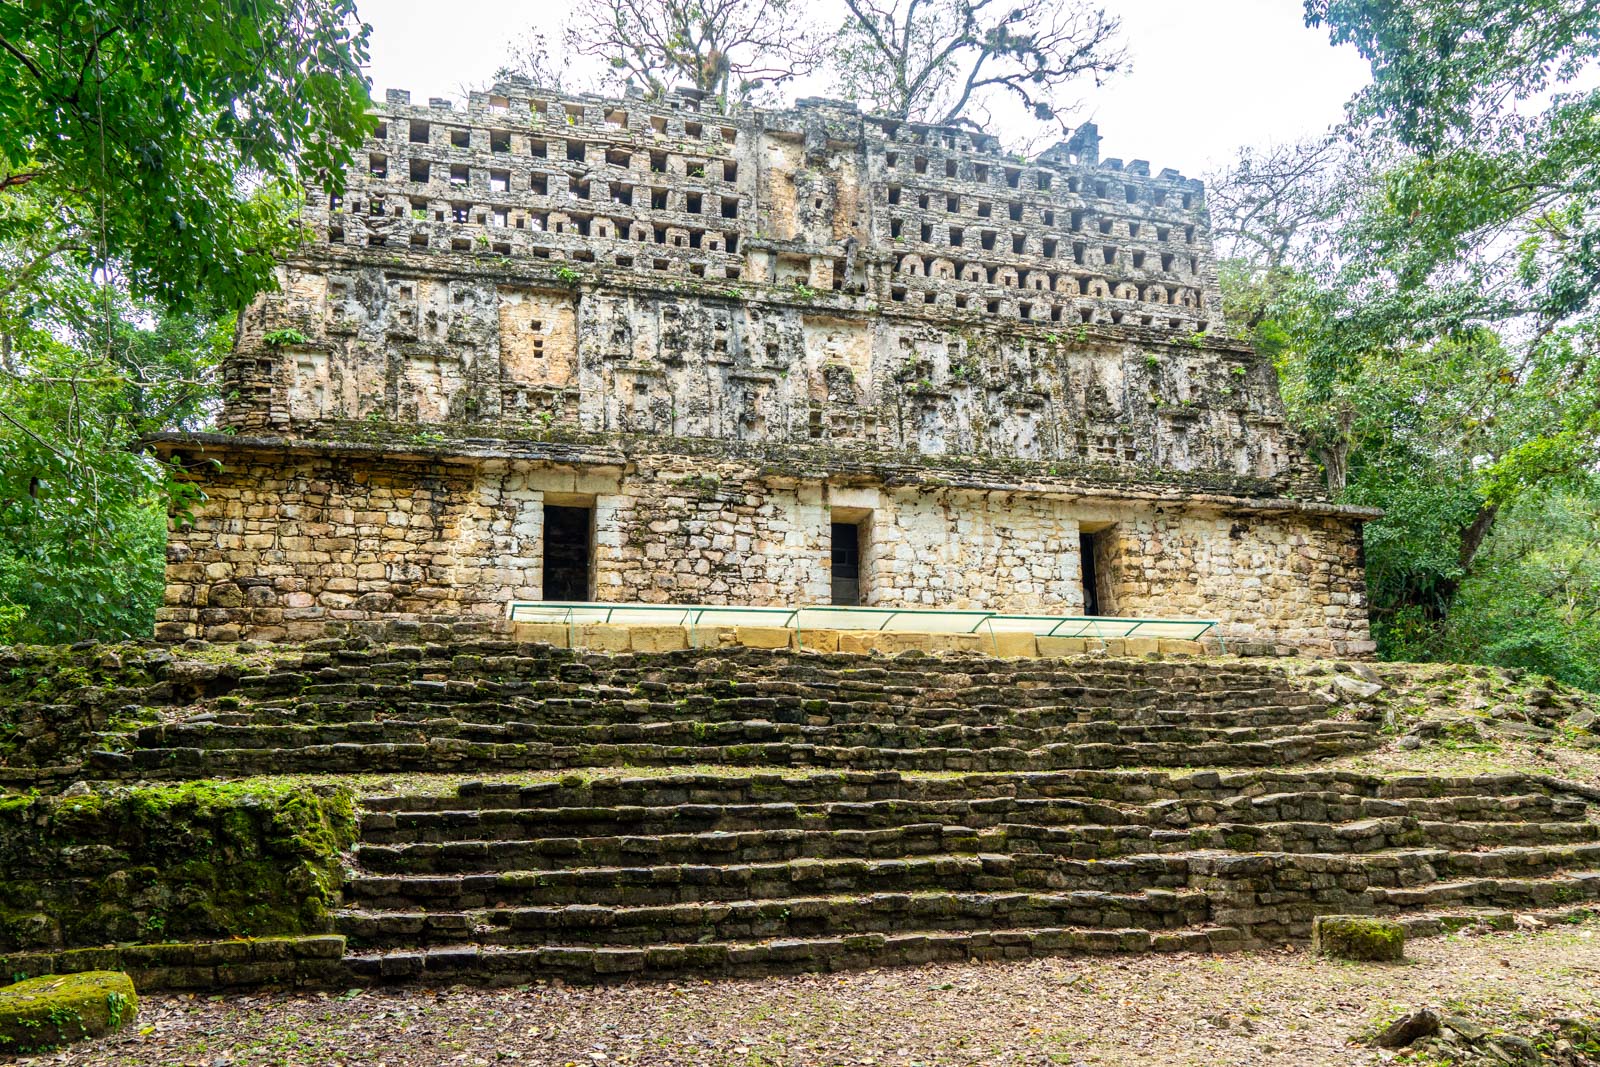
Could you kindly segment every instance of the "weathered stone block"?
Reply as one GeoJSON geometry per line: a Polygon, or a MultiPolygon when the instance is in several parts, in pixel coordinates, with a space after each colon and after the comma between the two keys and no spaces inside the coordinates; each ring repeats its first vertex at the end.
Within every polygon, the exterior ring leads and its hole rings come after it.
{"type": "Polygon", "coordinates": [[[993,655],[1004,658],[1030,658],[1038,655],[1037,637],[1031,633],[995,631],[991,634],[984,634],[984,641],[988,646],[988,651],[993,655]]]}
{"type": "Polygon", "coordinates": [[[549,644],[561,648],[570,647],[574,627],[564,623],[516,623],[513,628],[514,639],[520,642],[549,644]]]}
{"type": "Polygon", "coordinates": [[[627,651],[630,647],[629,628],[618,624],[596,623],[586,623],[579,627],[575,646],[600,651],[627,651]]]}
{"type": "Polygon", "coordinates": [[[688,633],[686,628],[678,626],[633,626],[627,628],[629,640],[629,648],[636,652],[660,652],[681,650],[689,648],[688,633]]]}
{"type": "Polygon", "coordinates": [[[1323,916],[1314,917],[1312,931],[1312,951],[1316,954],[1345,959],[1368,961],[1395,961],[1403,958],[1405,931],[1401,923],[1392,920],[1363,916],[1323,916]]]}
{"type": "Polygon", "coordinates": [[[984,652],[985,635],[974,633],[936,633],[928,635],[928,650],[936,652],[984,652]]]}
{"type": "Polygon", "coordinates": [[[1090,644],[1089,640],[1084,638],[1042,636],[1035,638],[1039,656],[1049,658],[1057,658],[1078,655],[1087,652],[1090,644]]]}
{"type": "Polygon", "coordinates": [[[797,647],[816,652],[840,652],[840,631],[824,629],[798,631],[796,638],[797,647]]]}
{"type": "Polygon", "coordinates": [[[736,630],[737,643],[748,647],[768,649],[789,648],[793,642],[794,631],[783,627],[739,626],[736,630]]]}
{"type": "Polygon", "coordinates": [[[838,651],[842,653],[861,654],[868,654],[876,650],[876,645],[873,639],[876,635],[870,632],[838,631],[838,651]]]}
{"type": "Polygon", "coordinates": [[[100,1037],[128,1025],[138,1014],[138,999],[130,976],[116,971],[90,971],[69,975],[41,976],[0,988],[0,1052],[13,1054],[49,1051],[83,1038],[100,1037]]]}

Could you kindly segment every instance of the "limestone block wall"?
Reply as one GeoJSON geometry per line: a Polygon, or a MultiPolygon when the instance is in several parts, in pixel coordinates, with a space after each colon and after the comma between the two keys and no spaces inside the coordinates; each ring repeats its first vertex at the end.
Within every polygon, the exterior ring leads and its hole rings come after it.
{"type": "Polygon", "coordinates": [[[1169,508],[1118,507],[1091,511],[1112,521],[1100,538],[1106,549],[1100,569],[1110,601],[1101,605],[1106,614],[1217,618],[1228,636],[1277,642],[1300,648],[1336,650],[1342,654],[1367,654],[1374,648],[1369,636],[1360,525],[1338,516],[1298,514],[1266,516],[1169,508]]]}
{"type": "Polygon", "coordinates": [[[451,616],[500,617],[511,600],[543,600],[544,508],[547,504],[592,508],[591,596],[603,602],[700,603],[770,606],[829,603],[832,522],[841,518],[862,526],[864,604],[1072,614],[1085,610],[1079,531],[1094,532],[1104,615],[1217,617],[1226,634],[1346,655],[1368,652],[1358,528],[1347,516],[1232,510],[1218,504],[1116,500],[1053,492],[877,484],[776,472],[747,461],[652,453],[607,463],[500,458],[466,462],[240,449],[204,481],[209,498],[194,522],[171,533],[167,593],[158,628],[163,637],[286,639],[318,635],[328,623],[451,616]]]}
{"type": "Polygon", "coordinates": [[[542,492],[529,488],[525,474],[441,464],[369,463],[256,454],[236,457],[226,470],[206,478],[208,501],[193,524],[175,528],[169,538],[165,605],[158,615],[158,634],[226,639],[248,636],[276,639],[320,633],[326,621],[482,612],[513,597],[537,597],[542,555],[542,492]]]}

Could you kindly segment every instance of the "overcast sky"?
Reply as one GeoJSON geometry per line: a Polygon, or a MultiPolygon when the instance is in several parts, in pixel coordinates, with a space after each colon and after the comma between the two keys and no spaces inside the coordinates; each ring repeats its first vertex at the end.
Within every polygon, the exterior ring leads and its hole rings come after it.
{"type": "MultiPolygon", "coordinates": [[[[1240,146],[1289,142],[1339,121],[1345,100],[1367,80],[1367,66],[1351,49],[1330,47],[1325,32],[1304,27],[1300,0],[1106,0],[1105,7],[1121,15],[1134,69],[1098,89],[1085,85],[1082,117],[1100,124],[1103,156],[1148,160],[1155,171],[1169,166],[1196,178],[1229,160],[1240,146]]],[[[414,99],[458,95],[463,85],[484,83],[505,59],[510,42],[535,25],[559,42],[559,26],[570,0],[542,0],[535,4],[482,0],[359,0],[360,15],[373,26],[370,75],[378,97],[387,88],[410,89],[414,99]]],[[[807,5],[832,24],[839,22],[840,0],[818,0],[807,5]]],[[[801,95],[826,91],[805,85],[801,95]]]]}

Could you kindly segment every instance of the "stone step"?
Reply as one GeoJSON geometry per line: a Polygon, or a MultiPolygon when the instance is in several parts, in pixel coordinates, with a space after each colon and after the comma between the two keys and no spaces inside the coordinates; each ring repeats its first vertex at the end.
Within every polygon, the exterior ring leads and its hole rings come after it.
{"type": "MultiPolygon", "coordinates": [[[[555,979],[573,983],[682,978],[738,978],[948,962],[1145,951],[1209,953],[1237,950],[1253,944],[1238,927],[1202,925],[1169,930],[1057,928],[982,930],[934,930],[745,942],[662,944],[638,947],[555,944],[523,948],[460,943],[420,949],[351,951],[343,961],[352,983],[425,981],[436,985],[463,982],[510,986],[555,979]]],[[[1457,908],[1396,914],[1410,937],[1430,937],[1472,925],[1511,930],[1523,923],[1563,924],[1600,913],[1595,906],[1574,905],[1539,909],[1457,908]]]]}
{"type": "MultiPolygon", "coordinates": [[[[648,807],[698,804],[809,803],[882,800],[969,800],[996,797],[1037,799],[1070,798],[1140,806],[1163,801],[1239,802],[1243,798],[1310,792],[1356,798],[1397,799],[1468,797],[1505,797],[1542,791],[1542,783],[1520,774],[1443,777],[1390,777],[1346,771],[1257,769],[1190,772],[1119,770],[1082,770],[919,775],[888,771],[814,771],[755,768],[707,773],[569,775],[531,783],[484,781],[462,783],[452,794],[411,793],[363,796],[360,805],[365,812],[448,811],[487,809],[574,807],[648,807]]],[[[1581,818],[1582,802],[1560,797],[1561,804],[1581,818]]]]}
{"type": "Polygon", "coordinates": [[[439,843],[359,844],[354,853],[362,871],[387,874],[546,871],[597,867],[721,866],[809,859],[907,858],[943,853],[1017,854],[1027,852],[1100,862],[1146,853],[1173,854],[1201,851],[1355,854],[1425,847],[1468,850],[1490,845],[1535,848],[1567,848],[1600,842],[1600,825],[1592,823],[1433,823],[1389,818],[1331,825],[1305,824],[1222,825],[1202,830],[1181,830],[1115,825],[1083,825],[1057,828],[1010,824],[981,829],[964,825],[924,823],[869,830],[783,829],[598,837],[550,837],[520,840],[459,840],[439,843]]]}
{"type": "MultiPolygon", "coordinates": [[[[1474,907],[1527,909],[1566,906],[1600,900],[1600,871],[1535,878],[1472,879],[1413,886],[1370,885],[1360,890],[1271,904],[1232,899],[1239,890],[1151,889],[1127,893],[1087,890],[1043,892],[893,892],[633,906],[594,904],[494,907],[466,910],[364,911],[352,908],[339,912],[338,927],[358,947],[412,946],[473,940],[490,944],[582,943],[645,946],[659,942],[752,941],[921,930],[1053,926],[1160,929],[1207,924],[1231,926],[1255,941],[1307,937],[1314,914],[1356,912],[1396,914],[1474,907]]],[[[1393,856],[1382,866],[1369,856],[1360,863],[1366,873],[1403,879],[1416,870],[1419,856],[1393,856]]],[[[1349,864],[1335,861],[1328,870],[1349,874],[1349,864]]]]}
{"type": "MultiPolygon", "coordinates": [[[[345,884],[346,902],[361,910],[458,910],[523,905],[603,904],[636,906],[716,901],[767,900],[806,895],[873,892],[966,891],[1098,891],[1122,893],[1189,888],[1191,869],[1185,854],[1149,854],[1086,860],[1023,851],[1006,853],[933,854],[896,858],[800,859],[772,863],[582,868],[451,875],[352,875],[345,884]]],[[[1600,870],[1600,843],[1575,846],[1515,846],[1476,852],[1452,852],[1443,849],[1391,850],[1361,853],[1356,863],[1380,881],[1387,870],[1406,872],[1403,877],[1483,876],[1533,878],[1565,871],[1600,870]]],[[[1308,853],[1303,866],[1315,869],[1324,857],[1308,853]]]]}
{"type": "Polygon", "coordinates": [[[310,745],[294,748],[136,748],[126,753],[91,753],[91,769],[114,773],[140,773],[153,777],[234,776],[291,773],[419,773],[565,769],[587,767],[719,765],[752,767],[797,766],[924,771],[1048,770],[1126,766],[1279,766],[1352,754],[1371,748],[1375,740],[1369,731],[1352,730],[1290,736],[1265,741],[1054,745],[1032,750],[1009,747],[907,749],[823,746],[777,742],[717,747],[629,744],[560,746],[540,743],[491,743],[432,737],[427,743],[310,745]]]}
{"type": "Polygon", "coordinates": [[[1088,708],[1066,703],[1024,707],[931,705],[920,706],[807,699],[680,700],[672,703],[640,700],[575,702],[527,697],[454,703],[368,699],[251,704],[237,711],[208,710],[178,721],[183,725],[206,722],[224,725],[338,725],[379,722],[417,724],[440,719],[490,725],[529,724],[575,727],[677,722],[730,723],[755,720],[815,726],[888,722],[918,727],[999,725],[1035,729],[1102,723],[1131,726],[1227,728],[1295,725],[1325,719],[1329,710],[1320,704],[1292,706],[1274,702],[1224,710],[1181,710],[1163,707],[1088,708]]]}
{"type": "Polygon", "coordinates": [[[585,943],[620,945],[647,945],[661,942],[742,941],[920,930],[1057,926],[1162,929],[1190,926],[1204,921],[1209,908],[1203,892],[1150,890],[1130,895],[1094,891],[1051,893],[953,893],[938,891],[841,896],[805,896],[780,899],[631,907],[600,905],[490,908],[476,911],[374,912],[346,909],[338,912],[337,929],[359,947],[408,946],[476,940],[496,944],[585,943]]]}
{"type": "Polygon", "coordinates": [[[984,828],[1008,823],[1043,826],[1094,824],[1183,828],[1212,824],[1331,823],[1390,818],[1436,821],[1552,821],[1583,818],[1583,805],[1534,794],[1499,797],[1415,798],[1392,800],[1318,792],[1243,798],[1221,804],[1205,801],[1164,800],[1148,806],[1124,806],[1074,798],[983,797],[951,800],[880,800],[813,803],[711,804],[680,803],[662,807],[598,806],[491,808],[417,812],[369,812],[361,818],[363,840],[373,844],[473,839],[518,840],[533,837],[584,837],[789,828],[814,829],[869,829],[930,822],[984,828]]]}
{"type": "Polygon", "coordinates": [[[542,979],[581,983],[645,978],[704,977],[750,977],[961,961],[1013,959],[1071,954],[1152,951],[1216,952],[1242,947],[1242,937],[1235,929],[1200,926],[1158,931],[1142,929],[1020,928],[993,930],[911,930],[889,934],[867,933],[836,937],[782,939],[760,942],[656,944],[645,947],[615,947],[580,944],[550,944],[531,949],[460,943],[415,950],[357,950],[346,956],[345,965],[353,982],[475,982],[514,986],[542,979]]]}
{"type": "Polygon", "coordinates": [[[1539,878],[1498,877],[1492,878],[1473,878],[1414,887],[1400,887],[1372,891],[1378,913],[1412,910],[1440,911],[1464,907],[1476,907],[1526,909],[1549,908],[1600,900],[1600,871],[1583,871],[1557,877],[1539,878]]]}
{"type": "Polygon", "coordinates": [[[483,724],[448,718],[422,721],[390,720],[329,725],[231,725],[216,721],[143,727],[134,734],[134,744],[141,748],[196,748],[207,750],[278,748],[289,749],[342,744],[410,744],[445,738],[467,743],[576,745],[645,744],[664,746],[725,747],[779,743],[825,747],[865,747],[912,750],[950,748],[981,750],[1003,747],[1032,751],[1052,745],[1145,744],[1198,746],[1270,742],[1319,736],[1372,735],[1377,724],[1328,720],[1260,727],[1206,727],[1088,723],[1046,728],[956,725],[923,727],[876,723],[819,726],[754,720],[719,723],[680,721],[582,726],[557,726],[528,723],[483,724]]]}
{"type": "Polygon", "coordinates": [[[1177,709],[1244,708],[1277,703],[1310,706],[1324,702],[1314,693],[1274,672],[1241,675],[1225,673],[1173,679],[1137,669],[1137,664],[1092,675],[1066,672],[1028,676],[951,670],[948,661],[928,660],[927,673],[910,676],[871,671],[746,671],[731,677],[697,670],[667,672],[627,670],[610,661],[553,672],[488,671],[460,661],[391,666],[387,665],[311,668],[243,678],[232,692],[250,701],[295,698],[324,702],[354,699],[451,702],[518,695],[582,706],[605,701],[649,699],[660,700],[821,699],[915,707],[931,703],[965,706],[1025,707],[1066,702],[1086,707],[1122,708],[1164,706],[1177,709]]]}
{"type": "Polygon", "coordinates": [[[779,899],[794,896],[853,892],[988,891],[1061,888],[1049,884],[1048,872],[1058,861],[1043,855],[934,854],[894,859],[796,860],[776,863],[720,866],[608,867],[487,874],[405,876],[353,875],[345,881],[345,903],[360,910],[456,910],[528,905],[549,906],[575,903],[636,906],[702,902],[779,899]]]}

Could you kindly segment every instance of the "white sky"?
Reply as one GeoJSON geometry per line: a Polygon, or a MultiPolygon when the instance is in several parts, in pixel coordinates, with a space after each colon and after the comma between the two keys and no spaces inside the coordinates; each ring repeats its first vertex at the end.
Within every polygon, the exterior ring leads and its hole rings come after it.
{"type": "MultiPolygon", "coordinates": [[[[1104,0],[1105,7],[1121,16],[1132,57],[1132,72],[1116,77],[1100,90],[1086,83],[1079,118],[1099,123],[1103,156],[1149,160],[1154,171],[1171,166],[1194,178],[1228,162],[1240,146],[1287,142],[1321,130],[1342,118],[1344,101],[1367,80],[1367,66],[1350,48],[1333,49],[1324,31],[1305,28],[1300,0],[1104,0]]],[[[359,0],[360,16],[372,25],[370,77],[379,100],[385,88],[410,89],[414,100],[458,96],[465,85],[485,83],[505,59],[509,45],[531,26],[544,30],[554,44],[570,0],[542,0],[537,5],[491,0],[359,0]]],[[[816,0],[810,5],[828,25],[843,20],[840,0],[816,0]]],[[[797,95],[827,95],[826,86],[805,85],[797,95]]]]}

